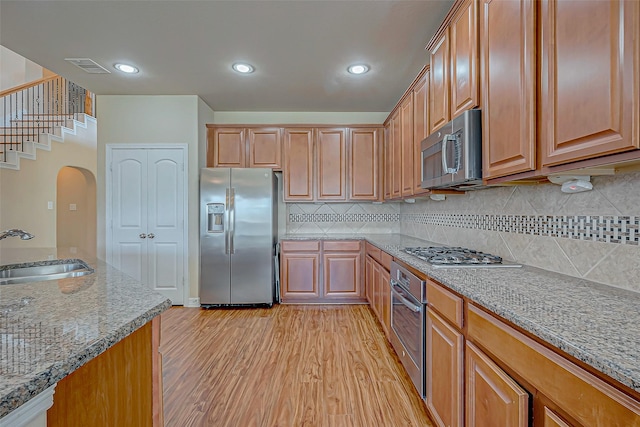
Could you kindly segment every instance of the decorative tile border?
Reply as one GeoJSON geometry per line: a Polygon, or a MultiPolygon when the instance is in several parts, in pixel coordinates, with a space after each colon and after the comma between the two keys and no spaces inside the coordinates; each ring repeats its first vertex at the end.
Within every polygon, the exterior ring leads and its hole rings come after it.
{"type": "Polygon", "coordinates": [[[638,245],[640,233],[640,216],[566,216],[556,215],[552,216],[538,215],[486,215],[464,214],[401,214],[401,221],[423,224],[514,233],[595,241],[611,243],[638,245]]]}
{"type": "Polygon", "coordinates": [[[324,213],[319,214],[316,213],[312,214],[289,214],[289,223],[325,223],[348,222],[398,222],[400,218],[400,214],[396,213],[372,214],[364,213],[354,214],[344,213],[346,214],[330,213],[332,214],[324,213]]]}

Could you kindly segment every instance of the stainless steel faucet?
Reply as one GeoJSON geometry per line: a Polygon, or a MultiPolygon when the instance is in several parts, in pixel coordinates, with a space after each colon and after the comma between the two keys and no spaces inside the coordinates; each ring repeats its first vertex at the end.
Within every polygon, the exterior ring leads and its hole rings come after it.
{"type": "Polygon", "coordinates": [[[23,230],[17,229],[9,229],[11,230],[6,230],[0,233],[0,240],[4,239],[8,237],[20,237],[20,239],[24,240],[28,240],[34,238],[35,236],[23,230]]]}

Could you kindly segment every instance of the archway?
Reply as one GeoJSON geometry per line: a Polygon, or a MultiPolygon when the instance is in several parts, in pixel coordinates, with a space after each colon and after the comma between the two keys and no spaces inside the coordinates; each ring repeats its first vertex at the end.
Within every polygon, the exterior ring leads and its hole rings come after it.
{"type": "Polygon", "coordinates": [[[92,172],[83,168],[66,166],[60,169],[57,178],[57,188],[56,243],[58,248],[70,248],[71,252],[75,251],[94,256],[96,252],[96,181],[92,172]]]}

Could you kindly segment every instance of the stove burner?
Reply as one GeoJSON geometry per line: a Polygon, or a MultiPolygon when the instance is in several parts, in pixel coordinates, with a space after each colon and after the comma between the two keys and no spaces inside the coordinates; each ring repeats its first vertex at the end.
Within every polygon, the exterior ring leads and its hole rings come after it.
{"type": "Polygon", "coordinates": [[[469,265],[473,266],[492,265],[502,265],[502,258],[498,256],[481,252],[467,248],[457,247],[412,247],[403,249],[404,251],[421,259],[436,265],[469,265]]]}

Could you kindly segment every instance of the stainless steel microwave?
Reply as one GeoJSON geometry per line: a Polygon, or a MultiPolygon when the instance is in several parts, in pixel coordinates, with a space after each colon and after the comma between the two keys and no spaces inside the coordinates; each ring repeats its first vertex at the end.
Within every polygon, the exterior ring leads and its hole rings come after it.
{"type": "Polygon", "coordinates": [[[480,109],[466,111],[426,138],[421,142],[422,162],[422,178],[421,187],[427,189],[438,188],[471,189],[482,186],[482,161],[481,124],[480,109]]]}

